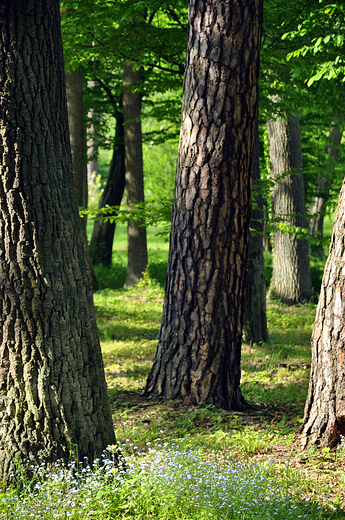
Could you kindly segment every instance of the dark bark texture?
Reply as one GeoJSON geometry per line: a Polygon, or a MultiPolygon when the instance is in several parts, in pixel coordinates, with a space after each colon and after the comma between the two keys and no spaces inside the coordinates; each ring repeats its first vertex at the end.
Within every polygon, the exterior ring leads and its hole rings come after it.
{"type": "MultiPolygon", "coordinates": [[[[100,200],[99,207],[101,208],[107,205],[112,206],[120,206],[125,188],[125,157],[124,134],[123,117],[118,116],[116,126],[116,130],[114,150],[112,160],[110,166],[107,182],[100,200]]],[[[105,265],[111,265],[112,259],[112,249],[116,223],[100,220],[95,221],[90,246],[90,250],[94,265],[101,263],[105,265]]]]}
{"type": "MultiPolygon", "coordinates": [[[[126,172],[125,177],[127,201],[128,208],[132,209],[134,205],[144,201],[143,161],[142,150],[141,113],[141,94],[138,89],[141,76],[140,70],[135,71],[132,65],[125,66],[123,74],[123,104],[125,139],[125,158],[126,172]]],[[[146,228],[141,226],[140,222],[132,221],[128,223],[128,265],[125,286],[130,287],[137,283],[140,279],[147,266],[147,251],[146,228]]]]}
{"type": "Polygon", "coordinates": [[[304,303],[310,301],[312,289],[309,262],[309,251],[307,239],[297,239],[296,234],[293,230],[297,227],[307,229],[302,163],[302,155],[299,122],[298,117],[289,117],[285,119],[281,117],[267,122],[267,126],[269,142],[269,148],[271,175],[275,183],[272,195],[273,211],[273,218],[281,220],[278,225],[278,229],[274,232],[273,247],[273,267],[271,289],[277,299],[287,304],[304,303]],[[279,225],[285,228],[285,232],[279,229],[279,225]]]}
{"type": "Polygon", "coordinates": [[[246,284],[244,309],[243,338],[245,342],[250,343],[269,342],[267,323],[266,302],[266,292],[265,271],[263,251],[264,214],[263,207],[263,201],[261,193],[259,158],[259,147],[258,124],[256,128],[254,151],[253,180],[253,196],[256,206],[251,212],[251,222],[250,226],[252,230],[249,239],[246,284]]]}
{"type": "Polygon", "coordinates": [[[115,440],[109,405],[92,298],[91,282],[73,182],[61,37],[59,5],[57,0],[8,0],[0,3],[0,89],[2,94],[0,125],[0,414],[0,478],[5,481],[17,471],[16,460],[24,464],[40,459],[49,463],[59,459],[68,460],[70,452],[75,453],[77,447],[80,461],[86,456],[92,459],[115,440]]]}
{"type": "Polygon", "coordinates": [[[331,126],[329,134],[329,142],[325,149],[325,163],[317,178],[315,192],[310,209],[310,213],[311,217],[310,222],[310,231],[312,236],[320,240],[320,244],[312,244],[310,249],[313,254],[323,259],[325,255],[322,242],[323,238],[323,226],[326,207],[329,197],[329,193],[333,183],[333,175],[335,166],[338,159],[340,141],[341,143],[342,133],[336,119],[334,119],[331,126]]]}
{"type": "Polygon", "coordinates": [[[340,435],[345,436],[345,293],[345,186],[343,185],[339,199],[337,213],[334,224],[329,256],[325,267],[312,337],[312,362],[308,396],[305,408],[304,421],[300,431],[300,441],[302,449],[314,444],[333,446],[340,441],[340,435]]]}
{"type": "Polygon", "coordinates": [[[180,139],[165,299],[157,352],[146,386],[146,394],[170,399],[179,398],[186,404],[204,402],[228,409],[239,409],[245,404],[240,391],[240,355],[243,317],[242,313],[249,227],[255,120],[258,92],[258,75],[262,1],[241,0],[237,1],[193,0],[189,2],[189,30],[180,139]]]}

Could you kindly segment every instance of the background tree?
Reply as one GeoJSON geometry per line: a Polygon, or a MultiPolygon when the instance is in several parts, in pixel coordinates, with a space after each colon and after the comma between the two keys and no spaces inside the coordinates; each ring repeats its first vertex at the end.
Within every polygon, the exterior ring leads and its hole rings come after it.
{"type": "Polygon", "coordinates": [[[243,338],[245,342],[250,343],[269,342],[267,323],[266,304],[266,291],[265,272],[263,250],[263,234],[264,228],[263,213],[263,200],[261,190],[259,156],[259,144],[258,121],[257,122],[255,136],[253,162],[253,205],[251,213],[251,220],[250,224],[251,232],[249,238],[244,310],[243,333],[243,338]]]}
{"type": "Polygon", "coordinates": [[[189,3],[189,30],[180,139],[177,169],[175,201],[173,211],[167,281],[162,321],[157,352],[146,386],[146,395],[163,397],[167,399],[180,398],[187,404],[205,402],[229,409],[239,409],[244,404],[239,387],[240,379],[240,353],[243,317],[242,313],[250,208],[250,192],[257,95],[262,6],[260,1],[227,1],[223,2],[194,0],[189,3]]]}
{"type": "Polygon", "coordinates": [[[20,0],[7,0],[0,5],[1,38],[0,43],[0,87],[3,94],[1,106],[0,246],[1,336],[0,359],[0,478],[5,481],[18,470],[17,461],[26,467],[39,459],[48,463],[61,459],[66,461],[78,451],[79,460],[86,456],[91,460],[115,440],[109,405],[92,299],[91,283],[73,181],[68,125],[58,0],[38,0],[33,4],[20,0]]]}
{"type": "MultiPolygon", "coordinates": [[[[125,89],[125,106],[128,98],[144,98],[144,108],[146,117],[165,119],[167,123],[158,131],[154,131],[147,137],[153,144],[157,139],[161,142],[168,137],[175,136],[176,119],[180,122],[180,101],[175,94],[160,100],[153,96],[158,92],[174,91],[176,87],[181,88],[185,50],[186,26],[186,6],[184,1],[174,2],[171,6],[164,1],[146,2],[143,15],[137,15],[143,11],[141,2],[133,0],[123,2],[101,1],[92,2],[84,0],[77,5],[66,0],[64,6],[74,8],[69,10],[69,17],[64,18],[65,48],[67,57],[71,63],[82,63],[84,68],[88,70],[88,78],[107,88],[107,95],[117,98],[122,87],[119,71],[141,70],[141,77],[134,89],[125,89]]],[[[127,284],[131,284],[138,280],[147,263],[147,254],[145,250],[145,229],[129,223],[129,260],[127,284]],[[139,236],[139,246],[135,244],[139,236]]],[[[129,205],[142,201],[144,196],[142,187],[139,194],[139,177],[133,175],[133,161],[127,176],[127,192],[131,198],[129,205]]],[[[125,124],[125,130],[132,138],[136,143],[132,150],[137,153],[142,147],[140,131],[134,136],[129,130],[134,127],[139,128],[138,117],[143,116],[137,112],[131,119],[131,125],[125,124]]],[[[111,106],[107,104],[91,106],[105,122],[109,112],[103,108],[111,106]]],[[[101,227],[96,223],[95,234],[99,233],[101,227]]],[[[97,94],[95,89],[89,89],[89,93],[97,94]]],[[[133,160],[129,155],[127,165],[133,160]]],[[[99,132],[99,143],[103,139],[99,132]]],[[[141,167],[141,178],[144,169],[141,167]]]]}
{"type": "MultiPolygon", "coordinates": [[[[125,161],[124,124],[121,102],[114,106],[114,111],[116,118],[116,130],[115,134],[113,155],[106,184],[99,203],[99,208],[103,208],[106,206],[120,206],[125,188],[125,172],[126,174],[125,161]]],[[[90,251],[94,264],[102,263],[107,266],[111,265],[112,257],[113,242],[116,224],[114,220],[98,218],[95,222],[90,243],[90,251]]],[[[116,215],[116,211],[112,215],[116,215]]]]}
{"type": "Polygon", "coordinates": [[[302,164],[302,155],[299,122],[297,117],[280,117],[275,120],[269,120],[267,124],[269,143],[270,165],[272,178],[275,182],[272,195],[273,217],[280,220],[273,235],[273,268],[271,289],[275,297],[287,304],[302,303],[310,301],[312,288],[310,272],[308,244],[301,234],[307,227],[302,164]]]}
{"type": "Polygon", "coordinates": [[[338,158],[340,145],[342,136],[342,132],[336,119],[334,119],[329,133],[329,142],[325,149],[325,163],[317,178],[314,196],[310,208],[310,231],[312,236],[320,241],[316,244],[311,244],[311,249],[313,254],[321,258],[325,256],[323,245],[323,226],[327,203],[330,195],[330,190],[334,181],[334,170],[338,158]]]}
{"type": "MultiPolygon", "coordinates": [[[[133,209],[134,205],[144,202],[143,166],[141,120],[141,94],[139,90],[140,79],[141,77],[140,70],[135,70],[131,64],[125,66],[123,74],[123,84],[124,88],[123,95],[124,131],[125,157],[125,180],[127,204],[129,209],[133,209]]],[[[140,279],[147,266],[147,249],[146,228],[142,226],[140,221],[129,221],[127,227],[128,249],[128,263],[126,279],[126,286],[130,287],[137,283],[140,279]]]]}

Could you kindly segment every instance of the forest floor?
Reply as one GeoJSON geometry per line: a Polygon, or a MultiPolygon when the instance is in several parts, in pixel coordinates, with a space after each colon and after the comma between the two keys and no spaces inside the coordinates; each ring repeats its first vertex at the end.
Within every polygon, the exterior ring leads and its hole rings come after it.
{"type": "Polygon", "coordinates": [[[316,306],[308,305],[286,306],[277,302],[268,302],[268,322],[270,343],[255,345],[244,344],[242,350],[242,369],[241,390],[249,406],[243,412],[229,412],[205,405],[186,407],[177,401],[163,402],[149,400],[142,395],[146,379],[154,358],[162,310],[163,289],[147,277],[135,289],[102,290],[95,294],[95,301],[115,430],[117,439],[126,457],[149,448],[155,448],[163,442],[171,442],[177,439],[182,449],[196,448],[206,457],[210,455],[235,461],[258,464],[263,463],[273,464],[285,487],[303,498],[337,510],[333,518],[345,517],[341,512],[345,507],[345,451],[340,447],[333,450],[326,449],[301,452],[296,441],[296,433],[302,422],[304,405],[306,399],[310,372],[310,341],[316,306]]]}

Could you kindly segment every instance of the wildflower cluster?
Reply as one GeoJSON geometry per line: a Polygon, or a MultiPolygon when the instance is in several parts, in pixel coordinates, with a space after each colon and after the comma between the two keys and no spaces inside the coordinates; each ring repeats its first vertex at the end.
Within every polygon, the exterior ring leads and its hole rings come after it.
{"type": "Polygon", "coordinates": [[[117,446],[109,447],[102,457],[91,465],[71,463],[66,467],[60,462],[52,470],[43,464],[33,469],[36,477],[18,494],[6,494],[0,504],[0,520],[14,519],[21,520],[32,518],[40,520],[67,519],[95,519],[99,520],[126,519],[144,520],[150,518],[175,520],[210,519],[224,520],[229,519],[249,520],[256,519],[302,519],[323,518],[312,504],[298,501],[274,482],[274,465],[260,466],[237,463],[230,460],[220,463],[215,459],[201,457],[195,449],[181,450],[177,443],[158,445],[156,450],[147,443],[147,451],[142,451],[136,446],[132,449],[137,453],[126,461],[117,462],[117,446]]]}
{"type": "MultiPolygon", "coordinates": [[[[141,461],[132,461],[131,472],[137,472],[138,484],[137,491],[143,497],[151,496],[151,513],[154,517],[174,519],[185,518],[243,519],[289,519],[310,518],[312,506],[306,503],[297,503],[293,496],[278,488],[271,476],[273,465],[262,467],[255,465],[251,466],[230,461],[220,464],[217,460],[202,459],[194,449],[180,451],[177,445],[164,444],[163,449],[150,449],[141,461]]],[[[135,518],[146,518],[145,513],[146,501],[136,498],[135,518]]]]}
{"type": "MultiPolygon", "coordinates": [[[[111,499],[112,493],[116,494],[117,488],[121,486],[125,469],[124,459],[117,454],[112,445],[108,450],[103,453],[101,459],[95,459],[90,466],[86,457],[82,462],[71,461],[68,465],[59,460],[53,467],[47,465],[43,462],[39,465],[31,465],[30,469],[33,475],[31,482],[27,481],[24,470],[20,471],[23,475],[19,488],[19,495],[10,491],[2,498],[0,505],[0,519],[13,519],[22,520],[32,518],[39,520],[75,518],[96,518],[93,514],[107,512],[112,508],[113,504],[111,499]]],[[[97,518],[103,518],[100,514],[97,518]]]]}

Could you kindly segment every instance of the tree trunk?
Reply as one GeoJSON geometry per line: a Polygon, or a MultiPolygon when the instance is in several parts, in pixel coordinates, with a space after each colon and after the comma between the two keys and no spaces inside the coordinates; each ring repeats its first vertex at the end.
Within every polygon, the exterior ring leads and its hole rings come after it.
{"type": "MultiPolygon", "coordinates": [[[[127,202],[128,208],[132,209],[134,205],[144,201],[143,164],[141,122],[141,93],[134,87],[140,83],[140,70],[136,72],[131,64],[125,67],[123,74],[123,101],[124,123],[125,145],[125,155],[126,175],[125,173],[127,202]]],[[[125,287],[131,287],[138,282],[146,268],[147,264],[147,251],[146,228],[141,226],[139,221],[128,222],[128,263],[126,281],[125,287]]]]}
{"type": "Polygon", "coordinates": [[[256,207],[252,209],[250,227],[253,230],[249,237],[248,255],[244,311],[243,338],[246,343],[251,343],[268,342],[269,340],[267,325],[265,269],[263,251],[263,233],[264,229],[263,214],[263,201],[261,193],[259,158],[259,147],[258,124],[256,128],[254,148],[253,187],[253,197],[256,207]]]}
{"type": "Polygon", "coordinates": [[[333,446],[340,441],[340,435],[345,436],[345,332],[344,323],[345,295],[345,274],[344,270],[345,258],[345,185],[343,184],[339,199],[336,217],[334,224],[330,250],[323,277],[312,338],[312,362],[308,396],[305,408],[304,421],[300,431],[300,440],[302,448],[315,444],[333,446]]]}
{"type": "Polygon", "coordinates": [[[298,239],[295,231],[297,226],[305,230],[307,226],[302,165],[302,155],[299,122],[297,117],[284,119],[280,117],[267,123],[271,172],[272,179],[276,182],[272,193],[273,217],[280,220],[274,233],[273,246],[273,268],[271,290],[277,299],[288,304],[304,303],[310,301],[312,289],[309,262],[308,242],[304,239],[298,239]]]}
{"type": "MultiPolygon", "coordinates": [[[[71,149],[72,153],[73,172],[74,184],[77,198],[78,206],[85,208],[88,206],[88,185],[85,146],[85,128],[84,113],[82,76],[80,66],[74,71],[66,73],[66,90],[71,149]]],[[[97,290],[98,286],[89,249],[87,245],[87,255],[91,274],[93,290],[97,290]]],[[[81,220],[86,243],[87,244],[87,231],[86,233],[87,219],[85,215],[81,220]]]]}
{"type": "Polygon", "coordinates": [[[169,399],[179,398],[188,405],[204,402],[228,409],[239,409],[245,404],[240,391],[240,357],[243,314],[242,314],[249,228],[255,121],[257,107],[259,51],[261,28],[261,1],[231,0],[220,2],[216,0],[190,0],[189,5],[189,38],[187,51],[182,118],[177,168],[175,200],[173,209],[166,291],[157,353],[146,386],[146,395],[169,399]]]}
{"type": "MultiPolygon", "coordinates": [[[[79,66],[76,70],[66,73],[66,89],[69,127],[70,131],[70,138],[72,155],[74,182],[77,196],[78,206],[86,208],[88,204],[87,177],[85,146],[85,129],[83,99],[83,87],[81,70],[79,66]]],[[[86,233],[86,218],[82,218],[82,222],[86,233]]]]}
{"type": "MultiPolygon", "coordinates": [[[[117,121],[113,155],[109,171],[107,182],[100,200],[99,207],[101,208],[106,205],[113,206],[120,206],[125,187],[125,154],[123,117],[118,116],[117,121]]],[[[113,241],[115,230],[115,222],[112,223],[101,219],[95,222],[90,245],[90,249],[93,261],[95,265],[99,263],[106,265],[111,265],[113,241]]]]}
{"type": "Polygon", "coordinates": [[[2,92],[0,126],[0,327],[1,337],[0,360],[0,479],[6,481],[17,472],[17,461],[27,468],[38,460],[50,463],[60,459],[68,461],[70,455],[92,459],[115,441],[94,311],[90,275],[73,182],[60,25],[59,5],[57,0],[37,0],[34,4],[21,0],[6,0],[0,4],[0,18],[2,33],[0,41],[0,88],[2,92]]]}
{"type": "Polygon", "coordinates": [[[321,172],[319,174],[317,178],[314,198],[310,207],[310,213],[312,217],[310,221],[310,229],[311,235],[321,241],[317,244],[312,244],[310,248],[312,253],[320,258],[324,258],[325,256],[323,245],[323,225],[326,207],[329,197],[329,192],[333,182],[333,176],[335,165],[337,161],[342,134],[336,119],[335,118],[332,122],[329,134],[329,142],[325,149],[326,160],[321,172]]]}
{"type": "MultiPolygon", "coordinates": [[[[87,129],[87,178],[89,182],[93,175],[98,175],[98,140],[96,126],[92,123],[87,129]]],[[[93,110],[95,109],[90,109],[88,113],[88,119],[92,121],[96,121],[99,119],[99,115],[93,110]]],[[[88,87],[91,89],[98,87],[98,81],[88,81],[88,87]]]]}

